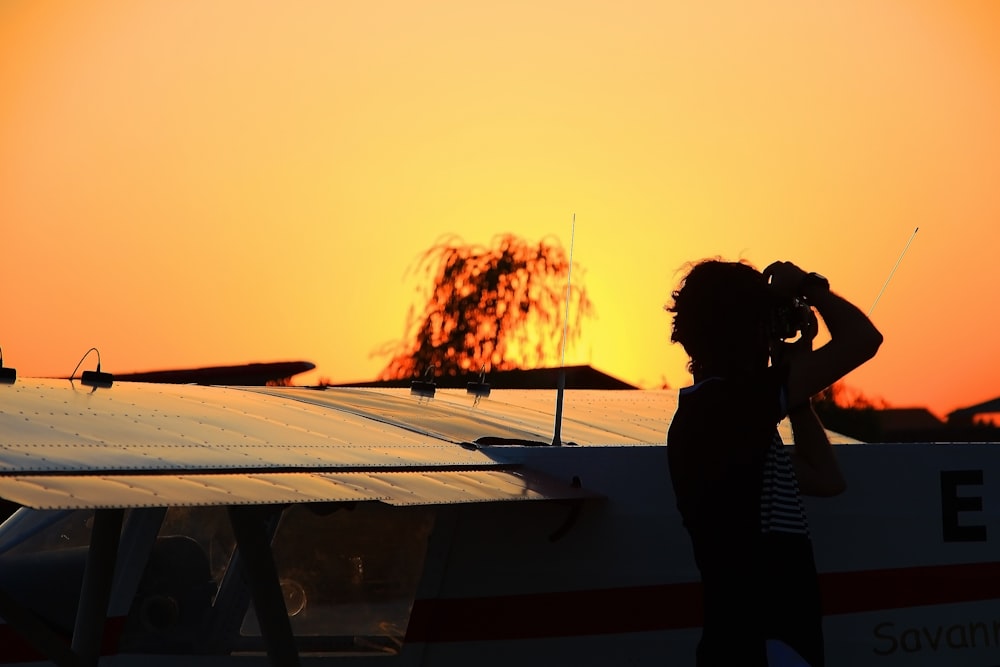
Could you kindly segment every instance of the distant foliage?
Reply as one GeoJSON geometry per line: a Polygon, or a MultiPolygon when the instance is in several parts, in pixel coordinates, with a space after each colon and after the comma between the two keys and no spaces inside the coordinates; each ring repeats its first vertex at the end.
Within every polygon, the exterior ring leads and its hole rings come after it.
{"type": "MultiPolygon", "coordinates": [[[[566,304],[566,286],[570,268],[569,259],[560,244],[543,240],[536,245],[510,234],[494,238],[491,247],[465,244],[453,237],[433,246],[421,256],[416,269],[431,281],[431,289],[417,289],[427,301],[419,315],[410,309],[404,339],[376,353],[393,356],[378,379],[404,379],[423,375],[431,368],[435,376],[454,376],[486,370],[504,370],[533,367],[557,362],[561,348],[566,304]]],[[[570,298],[570,314],[567,339],[570,343],[579,337],[583,318],[593,316],[593,307],[582,284],[582,271],[574,266],[570,298]]]]}
{"type": "Polygon", "coordinates": [[[886,401],[880,398],[870,399],[861,392],[848,386],[843,381],[838,381],[820,392],[813,399],[814,406],[821,405],[837,408],[862,410],[867,409],[874,410],[885,409],[889,407],[886,401]]]}
{"type": "Polygon", "coordinates": [[[881,398],[870,399],[860,392],[850,388],[842,382],[837,382],[822,391],[813,398],[813,406],[825,427],[834,431],[862,441],[871,442],[879,441],[882,435],[877,411],[888,408],[888,404],[881,398]]]}

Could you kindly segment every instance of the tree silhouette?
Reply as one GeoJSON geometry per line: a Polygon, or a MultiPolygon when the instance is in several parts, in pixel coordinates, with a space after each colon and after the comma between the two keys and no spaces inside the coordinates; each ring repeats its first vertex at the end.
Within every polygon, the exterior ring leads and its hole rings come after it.
{"type": "MultiPolygon", "coordinates": [[[[375,354],[391,354],[392,358],[380,374],[382,380],[411,378],[432,369],[435,376],[454,376],[482,370],[506,370],[536,366],[555,361],[561,348],[570,263],[563,249],[557,242],[543,240],[535,245],[511,234],[494,237],[490,247],[466,244],[456,237],[446,238],[421,255],[416,270],[432,280],[430,290],[417,289],[426,296],[426,304],[418,316],[410,309],[403,340],[389,345],[375,354]]],[[[583,318],[593,316],[593,307],[580,280],[580,270],[577,266],[570,292],[570,317],[567,327],[567,343],[578,339],[583,318]]]]}
{"type": "Polygon", "coordinates": [[[879,441],[882,434],[877,411],[888,407],[887,403],[881,398],[870,399],[860,392],[839,381],[823,390],[812,399],[813,407],[826,428],[862,441],[870,442],[879,441]]]}

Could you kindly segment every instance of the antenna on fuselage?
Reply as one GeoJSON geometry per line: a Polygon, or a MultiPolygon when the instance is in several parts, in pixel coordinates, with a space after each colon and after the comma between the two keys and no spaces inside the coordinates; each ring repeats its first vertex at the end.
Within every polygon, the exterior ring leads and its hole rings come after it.
{"type": "Polygon", "coordinates": [[[111,388],[114,378],[113,374],[101,371],[101,359],[99,350],[95,347],[91,347],[83,356],[74,369],[69,378],[72,384],[77,371],[90,352],[95,352],[97,356],[97,361],[96,370],[92,371],[85,370],[81,374],[80,380],[83,385],[92,387],[95,392],[97,388],[111,388]]]}
{"type": "Polygon", "coordinates": [[[16,380],[16,370],[13,368],[3,366],[3,355],[2,348],[0,348],[0,383],[7,384],[14,384],[16,380]]]}
{"type": "Polygon", "coordinates": [[[914,238],[919,230],[919,227],[916,227],[911,235],[902,252],[897,260],[885,282],[872,305],[867,314],[869,318],[875,307],[888,285],[895,272],[902,260],[914,238]]]}
{"type": "Polygon", "coordinates": [[[429,399],[434,397],[436,390],[436,386],[434,378],[434,365],[428,366],[422,379],[415,379],[411,381],[410,389],[411,395],[416,395],[420,397],[429,399]]]}
{"type": "Polygon", "coordinates": [[[561,446],[561,426],[565,385],[565,359],[568,331],[569,306],[571,295],[571,283],[573,260],[573,253],[575,237],[575,212],[572,217],[571,240],[567,281],[565,313],[562,346],[561,360],[558,377],[554,431],[552,446],[561,446]]]}

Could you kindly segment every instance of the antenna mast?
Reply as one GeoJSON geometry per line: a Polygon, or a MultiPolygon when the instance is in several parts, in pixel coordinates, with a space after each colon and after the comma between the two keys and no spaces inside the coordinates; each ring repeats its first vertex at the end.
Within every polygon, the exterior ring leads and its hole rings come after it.
{"type": "Polygon", "coordinates": [[[568,332],[569,307],[571,296],[571,283],[573,260],[573,254],[575,238],[575,212],[572,217],[571,238],[566,294],[564,325],[561,358],[557,389],[557,400],[555,416],[554,433],[552,446],[561,446],[561,425],[564,395],[565,391],[565,360],[568,332]]]}
{"type": "Polygon", "coordinates": [[[875,307],[888,285],[895,272],[913,240],[920,228],[916,227],[910,237],[897,261],[890,272],[890,273],[867,314],[869,318],[875,307]]]}

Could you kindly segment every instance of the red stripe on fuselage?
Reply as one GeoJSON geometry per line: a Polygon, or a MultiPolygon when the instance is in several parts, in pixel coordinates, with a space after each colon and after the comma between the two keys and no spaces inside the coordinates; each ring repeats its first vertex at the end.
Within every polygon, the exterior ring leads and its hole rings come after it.
{"type": "MultiPolygon", "coordinates": [[[[5,664],[25,662],[38,662],[47,660],[46,656],[37,650],[19,634],[15,628],[0,622],[0,664],[5,664]]],[[[100,651],[102,655],[115,655],[118,651],[118,647],[126,621],[126,617],[114,617],[106,620],[100,651]]],[[[63,637],[66,647],[70,646],[71,640],[69,636],[59,633],[63,637]]]]}
{"type": "MultiPolygon", "coordinates": [[[[697,582],[659,585],[487,597],[416,600],[406,634],[406,642],[490,641],[599,635],[672,630],[700,627],[702,615],[701,586],[697,582]]],[[[1000,562],[826,573],[819,576],[826,616],[1000,599],[1000,562]]],[[[0,663],[27,662],[44,659],[10,626],[0,623],[0,663]]],[[[107,620],[102,653],[106,655],[115,653],[126,619],[114,618],[107,620]]]]}
{"type": "MultiPolygon", "coordinates": [[[[424,642],[481,641],[543,638],[672,630],[699,627],[702,621],[701,585],[695,582],[662,585],[488,597],[417,600],[414,604],[405,641],[424,642]]],[[[820,574],[824,615],[834,615],[1000,599],[1000,563],[977,563],[820,574]]]]}
{"type": "Polygon", "coordinates": [[[825,616],[884,610],[1000,599],[1000,562],[991,562],[830,573],[820,574],[820,583],[825,616]]]}
{"type": "Polygon", "coordinates": [[[680,584],[475,598],[435,599],[416,600],[406,634],[406,641],[426,642],[522,639],[562,636],[578,636],[652,631],[701,625],[701,588],[699,583],[680,584]]]}

